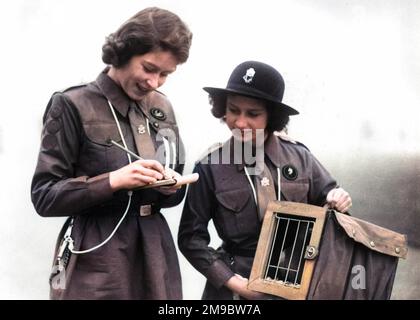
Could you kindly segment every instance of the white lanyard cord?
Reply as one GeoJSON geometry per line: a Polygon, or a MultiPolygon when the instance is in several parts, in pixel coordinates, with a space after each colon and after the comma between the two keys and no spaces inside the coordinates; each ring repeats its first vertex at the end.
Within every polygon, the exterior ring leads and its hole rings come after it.
{"type": "Polygon", "coordinates": [[[278,187],[278,191],[277,200],[280,201],[281,201],[281,187],[280,172],[280,168],[277,167],[277,177],[278,187]]]}
{"type": "MultiPolygon", "coordinates": [[[[248,171],[246,166],[244,166],[244,170],[247,177],[253,193],[255,203],[258,207],[258,201],[256,192],[255,187],[251,179],[248,171]]],[[[277,200],[280,201],[281,199],[281,194],[280,175],[280,170],[281,169],[277,168],[277,179],[278,185],[277,200]]]]}
{"type": "MultiPolygon", "coordinates": [[[[123,215],[114,229],[108,237],[101,243],[89,249],[84,250],[80,251],[74,250],[73,240],[71,237],[71,230],[73,225],[74,217],[70,222],[68,230],[66,232],[67,237],[63,240],[69,242],[69,249],[72,253],[77,254],[83,254],[91,252],[101,247],[107,243],[114,235],[125,218],[129,210],[131,204],[132,194],[133,193],[130,189],[128,192],[128,201],[127,206],[123,215]]],[[[108,99],[108,103],[118,128],[119,133],[125,148],[127,149],[127,145],[124,138],[118,119],[116,115],[113,106],[108,99]]],[[[131,156],[127,153],[129,163],[132,164],[131,156]]]]}
{"type": "Polygon", "coordinates": [[[245,165],[244,168],[246,176],[247,177],[253,193],[254,199],[255,202],[258,207],[258,201],[256,192],[255,187],[251,179],[248,171],[245,165]]]}
{"type": "Polygon", "coordinates": [[[129,197],[127,206],[125,211],[122,217],[110,235],[101,243],[89,249],[84,250],[80,251],[74,250],[73,240],[70,235],[69,244],[69,249],[72,253],[77,254],[83,254],[91,252],[101,247],[107,243],[114,235],[123,221],[127,214],[131,203],[132,194],[132,190],[128,191],[128,195],[129,197]]]}
{"type": "MultiPolygon", "coordinates": [[[[119,134],[122,140],[123,144],[126,149],[128,149],[123,133],[114,109],[112,105],[108,99],[108,104],[112,113],[113,116],[119,132],[119,134]]],[[[129,163],[130,163],[131,165],[132,161],[131,157],[129,153],[127,153],[129,163]]]]}

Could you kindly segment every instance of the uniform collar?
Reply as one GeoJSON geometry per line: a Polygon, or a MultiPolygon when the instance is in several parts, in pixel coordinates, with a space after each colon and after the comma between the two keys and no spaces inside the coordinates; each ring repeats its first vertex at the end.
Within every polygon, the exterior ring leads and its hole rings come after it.
{"type": "Polygon", "coordinates": [[[265,154],[276,167],[280,167],[281,165],[280,160],[281,152],[279,140],[274,134],[275,133],[271,133],[265,142],[264,149],[265,154]]]}
{"type": "MultiPolygon", "coordinates": [[[[277,167],[281,167],[280,158],[281,153],[280,146],[278,139],[272,132],[267,138],[264,144],[264,149],[265,157],[269,157],[267,158],[277,167]]],[[[230,143],[231,158],[231,162],[232,161],[234,160],[233,155],[233,146],[234,144],[233,137],[227,142],[230,143]]],[[[243,171],[245,165],[242,161],[242,163],[236,165],[238,171],[243,171]]]]}
{"type": "Polygon", "coordinates": [[[131,100],[117,83],[107,75],[108,70],[109,72],[109,67],[107,67],[97,76],[96,82],[104,95],[111,103],[116,110],[122,115],[126,118],[128,112],[131,100]]]}

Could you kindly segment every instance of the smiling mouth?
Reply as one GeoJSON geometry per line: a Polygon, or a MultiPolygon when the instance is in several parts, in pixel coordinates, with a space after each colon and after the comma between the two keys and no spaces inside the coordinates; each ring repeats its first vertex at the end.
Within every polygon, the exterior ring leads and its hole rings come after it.
{"type": "Polygon", "coordinates": [[[139,85],[137,83],[136,86],[138,90],[141,94],[141,95],[145,95],[145,94],[149,93],[150,90],[145,89],[139,85]]]}

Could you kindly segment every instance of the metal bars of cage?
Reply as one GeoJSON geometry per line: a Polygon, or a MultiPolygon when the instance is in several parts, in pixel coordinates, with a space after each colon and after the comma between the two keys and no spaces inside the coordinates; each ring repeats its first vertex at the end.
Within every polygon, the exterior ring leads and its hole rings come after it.
{"type": "Polygon", "coordinates": [[[276,281],[289,286],[300,287],[300,282],[304,264],[303,262],[305,250],[309,242],[314,223],[313,219],[303,218],[305,217],[293,218],[287,216],[276,213],[274,217],[274,232],[264,279],[271,281],[276,281]]]}

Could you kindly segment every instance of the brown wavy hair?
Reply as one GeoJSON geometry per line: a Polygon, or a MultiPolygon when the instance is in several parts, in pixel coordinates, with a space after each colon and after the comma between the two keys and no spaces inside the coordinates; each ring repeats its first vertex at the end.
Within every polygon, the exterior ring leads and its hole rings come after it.
{"type": "Polygon", "coordinates": [[[102,59],[104,63],[111,65],[117,68],[122,67],[127,64],[132,57],[136,55],[140,55],[157,50],[169,51],[176,57],[179,63],[183,63],[187,61],[192,40],[192,33],[184,22],[175,14],[169,11],[155,7],[150,7],[139,12],[124,23],[118,30],[107,37],[105,43],[102,48],[102,59]]]}

